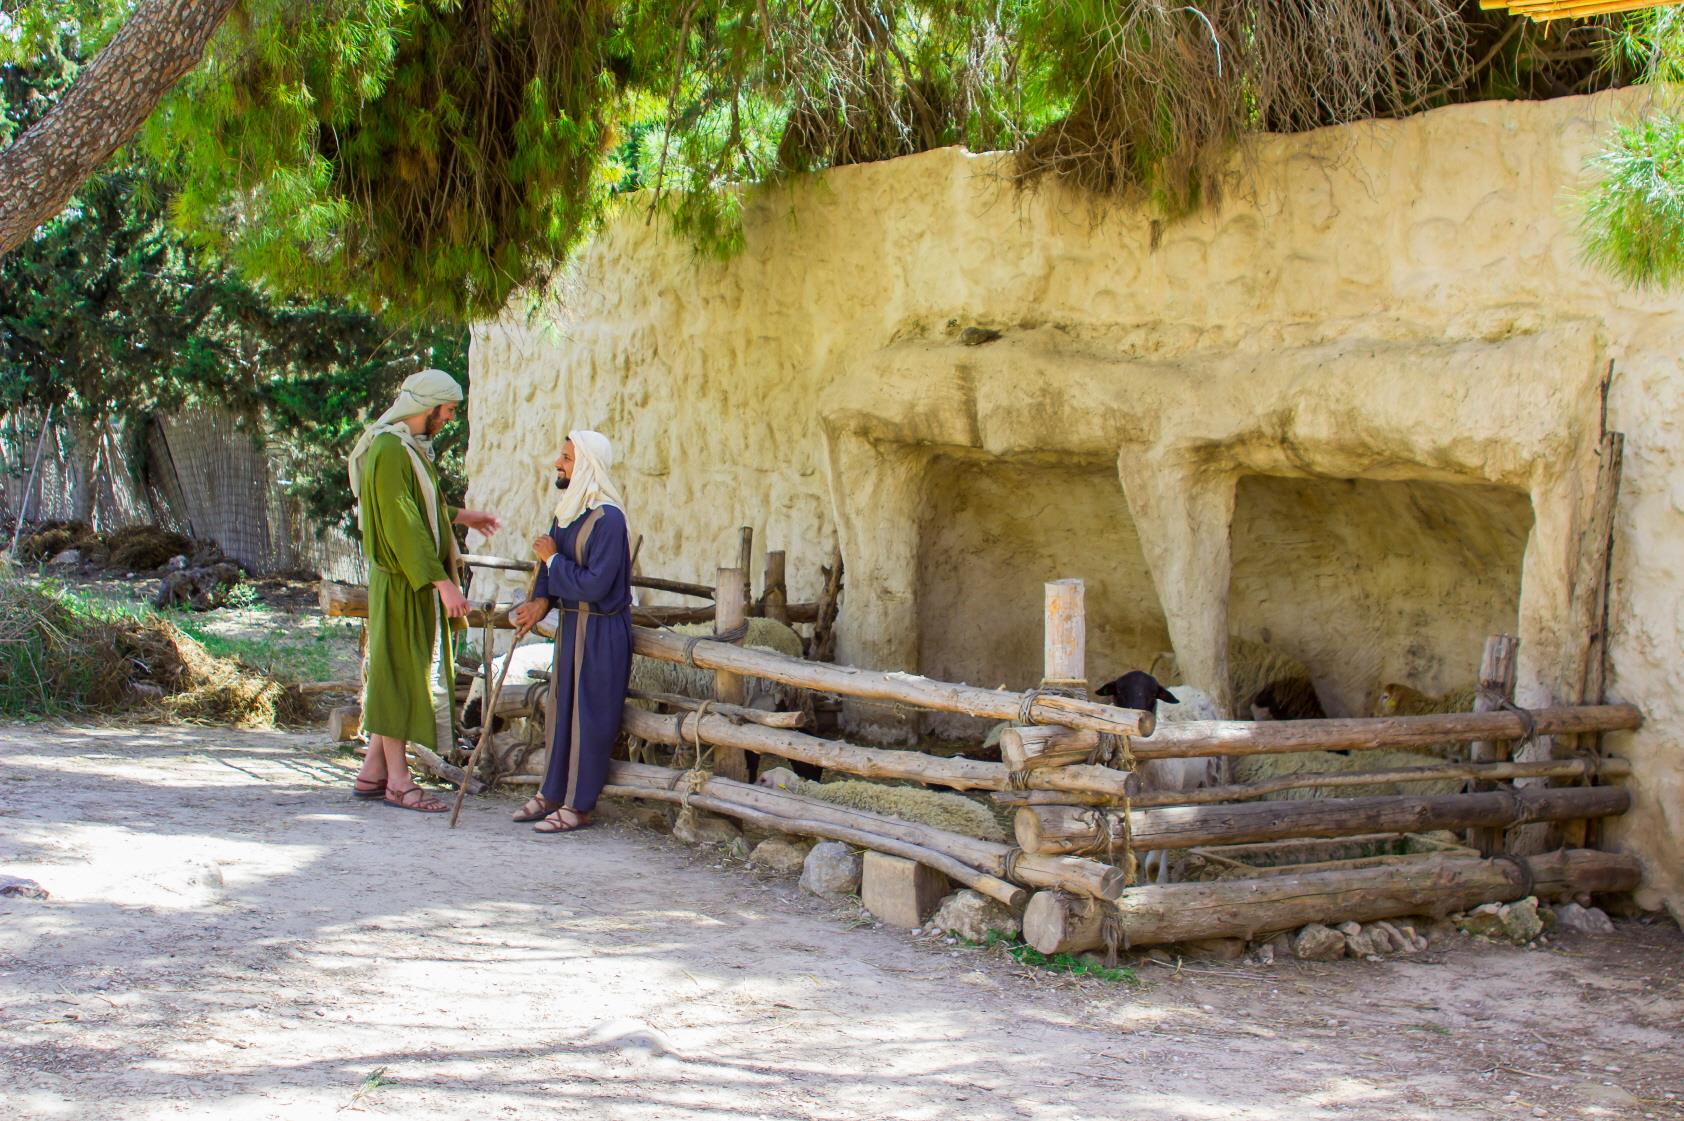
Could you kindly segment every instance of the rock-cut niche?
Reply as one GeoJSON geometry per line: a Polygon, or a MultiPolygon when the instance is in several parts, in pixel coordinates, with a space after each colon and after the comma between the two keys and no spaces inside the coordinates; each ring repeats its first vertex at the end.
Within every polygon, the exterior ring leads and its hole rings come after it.
{"type": "MultiPolygon", "coordinates": [[[[1170,649],[1166,625],[1112,457],[994,457],[955,453],[932,455],[924,472],[916,597],[920,672],[939,679],[1022,689],[1037,684],[1041,677],[1044,585],[1049,580],[1078,576],[1085,581],[1088,678],[1096,684],[1130,668],[1149,665],[1158,653],[1170,649]]],[[[933,734],[963,737],[987,726],[961,717],[937,717],[925,729],[933,734]]]]}
{"type": "Polygon", "coordinates": [[[1280,648],[1306,662],[1328,715],[1367,715],[1382,684],[1396,680],[1434,694],[1474,684],[1484,637],[1496,632],[1516,633],[1523,557],[1534,517],[1528,495],[1505,487],[1424,482],[1246,476],[1239,481],[1232,532],[1229,622],[1232,633],[1280,648]]]}

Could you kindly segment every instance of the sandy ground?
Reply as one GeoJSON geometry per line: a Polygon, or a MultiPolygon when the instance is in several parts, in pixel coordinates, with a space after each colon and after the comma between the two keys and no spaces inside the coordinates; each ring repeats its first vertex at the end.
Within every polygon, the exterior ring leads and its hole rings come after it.
{"type": "Polygon", "coordinates": [[[473,1119],[539,1115],[623,1119],[737,1118],[1202,1119],[1684,1117],[1684,938],[1670,925],[1625,922],[1612,938],[1566,940],[1540,951],[1472,944],[1384,963],[1148,966],[1138,987],[1056,976],[989,953],[872,926],[852,904],[833,904],[623,824],[552,840],[507,823],[507,802],[475,798],[454,833],[439,819],[349,801],[343,763],[317,737],[162,728],[50,728],[0,727],[0,874],[37,880],[51,899],[0,898],[0,1118],[328,1118],[340,1112],[473,1119]]]}

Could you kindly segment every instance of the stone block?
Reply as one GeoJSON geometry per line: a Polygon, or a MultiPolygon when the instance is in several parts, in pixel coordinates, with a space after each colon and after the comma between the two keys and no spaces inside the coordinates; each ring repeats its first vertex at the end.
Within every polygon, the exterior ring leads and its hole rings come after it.
{"type": "Polygon", "coordinates": [[[749,855],[750,861],[755,865],[780,874],[796,874],[802,871],[807,854],[811,846],[798,840],[779,836],[766,839],[754,848],[749,855]]]}
{"type": "Polygon", "coordinates": [[[1614,934],[1614,926],[1608,915],[1599,908],[1582,906],[1575,901],[1557,908],[1555,912],[1556,925],[1563,931],[1581,934],[1614,934]]]}
{"type": "Polygon", "coordinates": [[[864,856],[861,895],[865,908],[885,923],[908,929],[920,928],[952,887],[946,876],[914,861],[869,850],[864,856]]]}
{"type": "Polygon", "coordinates": [[[1329,961],[1341,958],[1346,954],[1346,935],[1323,924],[1313,923],[1301,928],[1292,941],[1293,952],[1299,959],[1313,961],[1329,961]]]}

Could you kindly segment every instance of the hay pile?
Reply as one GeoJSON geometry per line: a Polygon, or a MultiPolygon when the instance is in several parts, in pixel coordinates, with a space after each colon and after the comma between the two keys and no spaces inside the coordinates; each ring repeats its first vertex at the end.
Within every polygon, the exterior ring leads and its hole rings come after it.
{"type": "Polygon", "coordinates": [[[0,712],[17,716],[77,712],[148,712],[186,721],[255,728],[305,720],[311,713],[302,695],[231,659],[217,657],[173,625],[143,609],[84,597],[52,583],[36,584],[0,574],[0,712]]]}
{"type": "Polygon", "coordinates": [[[77,549],[84,553],[95,552],[104,553],[105,547],[99,535],[85,523],[66,521],[49,521],[20,536],[17,551],[19,558],[27,562],[36,563],[47,561],[68,549],[77,549]]]}
{"type": "Polygon", "coordinates": [[[109,534],[106,539],[111,565],[135,571],[152,571],[163,567],[176,556],[191,556],[194,551],[194,543],[184,535],[150,525],[138,525],[119,529],[109,534]]]}

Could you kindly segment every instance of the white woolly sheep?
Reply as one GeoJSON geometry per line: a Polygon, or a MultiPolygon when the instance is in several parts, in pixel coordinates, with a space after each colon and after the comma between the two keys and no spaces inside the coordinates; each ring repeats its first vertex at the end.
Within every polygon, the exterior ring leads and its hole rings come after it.
{"type": "MultiPolygon", "coordinates": [[[[1402,683],[1388,683],[1382,687],[1376,707],[1376,716],[1406,716],[1464,712],[1472,711],[1477,690],[1470,686],[1452,690],[1438,696],[1431,696],[1402,683]]],[[[1459,761],[1466,760],[1468,753],[1467,744],[1459,742],[1440,742],[1406,749],[1415,754],[1459,761]]]]}
{"type": "Polygon", "coordinates": [[[783,790],[836,805],[883,814],[990,841],[1004,841],[1007,835],[988,807],[962,795],[935,791],[915,786],[889,785],[856,779],[833,782],[819,782],[801,778],[787,767],[776,767],[762,773],[757,781],[761,785],[783,790]]]}
{"type": "MultiPolygon", "coordinates": [[[[1213,755],[1181,758],[1144,760],[1138,763],[1135,772],[1142,792],[1185,792],[1216,784],[1220,781],[1221,760],[1213,755]]],[[[1158,725],[1165,725],[1221,719],[1213,700],[1203,691],[1189,686],[1175,686],[1174,691],[1178,704],[1160,703],[1156,709],[1158,725]]],[[[1153,882],[1163,883],[1168,881],[1170,852],[1150,849],[1140,855],[1141,875],[1153,882]]]]}

